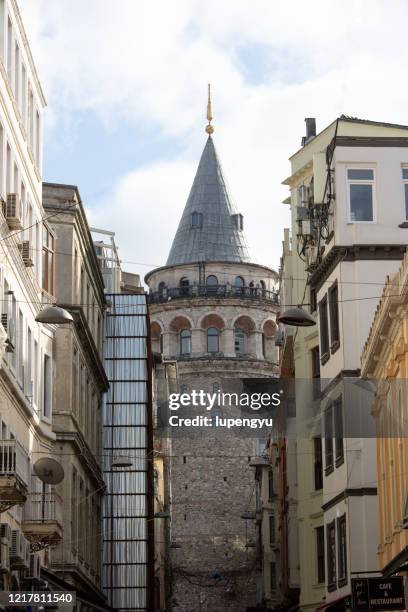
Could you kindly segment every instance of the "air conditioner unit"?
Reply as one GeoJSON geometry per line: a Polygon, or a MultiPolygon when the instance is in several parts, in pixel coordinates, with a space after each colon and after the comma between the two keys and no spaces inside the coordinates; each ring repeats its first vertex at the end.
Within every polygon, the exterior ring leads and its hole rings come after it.
{"type": "Polygon", "coordinates": [[[17,530],[12,530],[11,546],[10,551],[10,564],[12,568],[16,568],[25,567],[27,563],[27,548],[26,544],[27,542],[23,535],[21,531],[17,530]]]}
{"type": "Polygon", "coordinates": [[[20,199],[18,193],[8,193],[4,208],[4,212],[9,228],[13,230],[22,230],[21,208],[21,204],[20,199]]]}
{"type": "Polygon", "coordinates": [[[26,267],[33,267],[34,265],[32,254],[32,249],[29,241],[24,241],[17,245],[18,246],[23,262],[26,267]]]}
{"type": "Polygon", "coordinates": [[[10,570],[9,545],[1,540],[0,545],[0,573],[9,572],[10,570]]]}
{"type": "Polygon", "coordinates": [[[40,578],[40,568],[41,564],[40,555],[37,553],[31,553],[29,556],[29,567],[26,578],[36,579],[40,578]]]}
{"type": "Polygon", "coordinates": [[[11,542],[11,528],[9,524],[7,523],[1,523],[0,526],[0,537],[1,543],[5,543],[9,546],[11,542]]]}

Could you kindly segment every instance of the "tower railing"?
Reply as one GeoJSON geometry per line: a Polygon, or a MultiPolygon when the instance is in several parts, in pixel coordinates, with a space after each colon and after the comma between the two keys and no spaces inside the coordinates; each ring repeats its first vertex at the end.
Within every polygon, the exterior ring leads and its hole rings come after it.
{"type": "Polygon", "coordinates": [[[189,299],[205,297],[220,298],[232,298],[256,300],[271,302],[277,305],[279,304],[279,297],[277,291],[270,291],[258,286],[254,287],[249,286],[239,287],[231,285],[196,285],[172,287],[166,287],[159,291],[150,292],[148,296],[148,302],[151,304],[167,302],[176,299],[189,299]]]}

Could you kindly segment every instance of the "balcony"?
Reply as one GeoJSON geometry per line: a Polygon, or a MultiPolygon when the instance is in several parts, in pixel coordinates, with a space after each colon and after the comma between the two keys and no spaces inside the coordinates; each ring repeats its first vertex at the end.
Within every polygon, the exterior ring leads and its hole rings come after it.
{"type": "Polygon", "coordinates": [[[199,285],[190,285],[188,286],[169,288],[165,288],[161,291],[151,292],[148,296],[148,302],[152,304],[168,302],[174,299],[190,299],[206,297],[220,299],[233,298],[264,301],[279,305],[279,300],[277,292],[268,290],[258,287],[235,287],[231,285],[219,285],[215,286],[199,285]]]}
{"type": "Polygon", "coordinates": [[[62,501],[58,494],[54,493],[29,493],[24,507],[23,522],[22,527],[25,537],[30,541],[32,552],[36,552],[52,545],[58,544],[62,538],[62,501]]]}
{"type": "Polygon", "coordinates": [[[19,442],[15,440],[0,440],[0,512],[3,512],[15,505],[22,504],[26,501],[28,486],[28,467],[29,463],[28,454],[19,442]]]}

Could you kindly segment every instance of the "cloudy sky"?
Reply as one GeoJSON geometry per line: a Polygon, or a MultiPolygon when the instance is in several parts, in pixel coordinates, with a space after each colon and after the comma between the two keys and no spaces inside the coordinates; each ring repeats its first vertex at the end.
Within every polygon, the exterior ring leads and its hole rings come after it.
{"type": "Polygon", "coordinates": [[[142,274],[165,261],[192,182],[205,139],[206,83],[213,84],[214,139],[234,201],[245,216],[246,231],[255,261],[278,267],[283,229],[288,223],[288,213],[281,201],[288,195],[281,182],[289,173],[288,157],[299,148],[306,116],[316,116],[318,131],[342,113],[377,120],[408,123],[407,35],[408,7],[407,0],[316,0],[312,3],[263,0],[175,0],[18,0],[48,104],[45,121],[44,179],[78,185],[93,225],[115,231],[121,256],[128,270],[142,274]]]}

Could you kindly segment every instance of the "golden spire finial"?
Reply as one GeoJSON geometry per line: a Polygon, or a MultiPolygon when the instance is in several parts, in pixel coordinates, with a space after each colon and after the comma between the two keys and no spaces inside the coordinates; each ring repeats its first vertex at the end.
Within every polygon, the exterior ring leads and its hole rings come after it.
{"type": "Polygon", "coordinates": [[[205,129],[206,132],[210,135],[214,132],[214,128],[211,124],[211,122],[213,118],[212,114],[211,97],[211,86],[212,85],[208,84],[208,95],[207,112],[207,116],[208,124],[205,129]]]}

